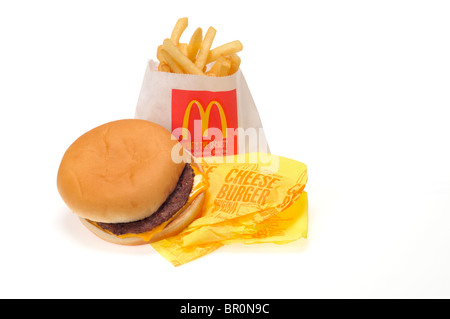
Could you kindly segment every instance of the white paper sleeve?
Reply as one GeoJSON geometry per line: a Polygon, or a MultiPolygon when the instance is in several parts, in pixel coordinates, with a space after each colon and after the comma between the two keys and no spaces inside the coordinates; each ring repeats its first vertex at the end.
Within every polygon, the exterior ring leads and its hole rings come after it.
{"type": "Polygon", "coordinates": [[[261,152],[269,153],[269,149],[259,114],[243,74],[240,68],[234,75],[223,77],[215,77],[161,72],[157,71],[157,63],[151,60],[147,65],[135,112],[135,118],[148,120],[157,123],[173,133],[176,128],[184,127],[193,133],[192,119],[195,115],[191,116],[192,108],[197,109],[203,125],[210,127],[215,123],[223,132],[226,128],[235,130],[237,145],[234,152],[239,153],[261,152]]]}

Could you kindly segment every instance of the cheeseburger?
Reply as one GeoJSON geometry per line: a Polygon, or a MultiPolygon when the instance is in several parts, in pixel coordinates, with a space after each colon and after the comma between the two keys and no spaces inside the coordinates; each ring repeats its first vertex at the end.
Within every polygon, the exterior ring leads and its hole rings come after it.
{"type": "Polygon", "coordinates": [[[200,214],[207,184],[200,167],[189,158],[179,163],[172,159],[172,151],[178,142],[174,139],[169,131],[154,123],[143,120],[131,119],[111,122],[97,127],[78,138],[67,150],[63,157],[58,171],[57,180],[58,191],[66,204],[80,219],[83,224],[98,237],[113,243],[125,245],[138,245],[154,242],[178,234],[200,214]]]}

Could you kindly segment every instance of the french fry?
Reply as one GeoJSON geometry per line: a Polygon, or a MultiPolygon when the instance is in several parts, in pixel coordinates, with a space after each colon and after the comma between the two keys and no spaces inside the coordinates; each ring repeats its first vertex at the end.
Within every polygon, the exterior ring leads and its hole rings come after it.
{"type": "Polygon", "coordinates": [[[166,63],[167,63],[171,70],[175,73],[180,73],[180,74],[184,73],[183,70],[178,64],[165,50],[161,50],[160,54],[165,62],[166,63]]]}
{"type": "Polygon", "coordinates": [[[165,62],[160,62],[160,64],[158,66],[158,71],[163,72],[171,72],[171,69],[169,65],[165,62]]]}
{"type": "Polygon", "coordinates": [[[188,56],[188,44],[186,43],[179,43],[177,47],[178,47],[178,49],[184,54],[182,55],[188,56]]]}
{"type": "Polygon", "coordinates": [[[195,62],[195,66],[199,69],[202,70],[203,68],[206,64],[210,50],[212,44],[216,34],[216,30],[212,27],[209,27],[202,42],[195,62]]]}
{"type": "Polygon", "coordinates": [[[208,57],[206,64],[216,61],[220,56],[228,56],[234,54],[243,50],[243,46],[241,42],[237,40],[225,44],[211,50],[208,57]]]}
{"type": "Polygon", "coordinates": [[[159,47],[158,45],[157,52],[157,58],[160,62],[161,63],[165,62],[164,58],[161,53],[163,49],[161,48],[163,47],[161,44],[159,47]]]}
{"type": "Polygon", "coordinates": [[[228,75],[231,67],[231,61],[224,57],[219,57],[206,75],[220,77],[228,75]]]}
{"type": "Polygon", "coordinates": [[[179,19],[178,20],[172,32],[170,39],[174,44],[175,45],[177,46],[181,37],[181,36],[187,27],[188,25],[188,18],[184,17],[179,19]]]}
{"type": "Polygon", "coordinates": [[[188,47],[188,55],[189,59],[193,62],[195,62],[195,61],[197,54],[202,42],[202,30],[201,28],[197,28],[193,34],[189,42],[188,47]]]}
{"type": "Polygon", "coordinates": [[[229,75],[231,75],[238,71],[238,70],[240,66],[241,61],[240,57],[236,54],[230,55],[232,56],[227,57],[227,60],[229,60],[231,64],[230,70],[229,71],[229,75]]]}
{"type": "MultiPolygon", "coordinates": [[[[195,66],[193,62],[178,49],[173,43],[170,39],[165,39],[163,43],[163,52],[167,52],[168,55],[187,73],[199,75],[204,75],[204,74],[201,69],[195,66]]],[[[164,56],[166,59],[167,60],[167,56],[164,56]]],[[[169,64],[171,68],[173,66],[169,64]]]]}
{"type": "Polygon", "coordinates": [[[229,75],[229,73],[231,66],[231,62],[225,58],[221,59],[219,60],[221,60],[220,62],[221,64],[220,69],[218,73],[218,76],[225,76],[229,75]]]}

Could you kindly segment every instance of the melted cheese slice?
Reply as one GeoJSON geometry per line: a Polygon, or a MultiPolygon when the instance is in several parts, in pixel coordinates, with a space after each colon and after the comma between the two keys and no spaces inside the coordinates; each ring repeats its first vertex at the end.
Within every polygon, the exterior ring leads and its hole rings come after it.
{"type": "Polygon", "coordinates": [[[153,236],[157,233],[161,231],[174,219],[191,204],[198,195],[205,191],[208,187],[208,183],[205,177],[195,166],[191,165],[195,175],[194,177],[193,186],[187,201],[183,207],[177,212],[168,220],[149,231],[141,233],[130,233],[119,235],[114,234],[111,232],[100,227],[96,222],[87,220],[92,224],[107,233],[123,239],[123,238],[136,237],[141,238],[146,241],[150,241],[153,236]]]}

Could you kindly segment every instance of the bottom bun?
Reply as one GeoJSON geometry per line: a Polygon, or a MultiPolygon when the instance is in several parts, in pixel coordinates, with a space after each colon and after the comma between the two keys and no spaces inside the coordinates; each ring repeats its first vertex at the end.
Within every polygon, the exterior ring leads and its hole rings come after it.
{"type": "Polygon", "coordinates": [[[149,242],[139,237],[134,237],[120,238],[104,231],[87,221],[87,220],[80,217],[80,222],[98,237],[104,240],[115,244],[131,246],[142,245],[160,241],[160,240],[174,236],[178,234],[197,218],[201,211],[205,196],[204,192],[197,196],[187,208],[181,212],[160,232],[155,234],[149,242]]]}

